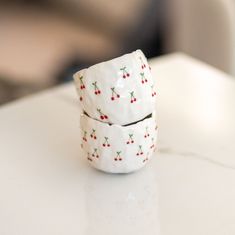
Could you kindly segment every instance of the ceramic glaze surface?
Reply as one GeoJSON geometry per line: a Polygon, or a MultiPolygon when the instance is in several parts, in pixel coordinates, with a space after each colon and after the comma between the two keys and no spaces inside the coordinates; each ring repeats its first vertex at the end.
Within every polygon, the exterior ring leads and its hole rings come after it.
{"type": "Polygon", "coordinates": [[[140,49],[136,51],[111,60],[94,65],[86,69],[77,72],[74,76],[75,83],[83,111],[84,110],[93,118],[105,122],[123,125],[138,121],[139,120],[152,113],[155,107],[156,97],[156,85],[151,73],[151,69],[144,55],[140,49]]]}
{"type": "Polygon", "coordinates": [[[235,79],[206,64],[182,54],[175,54],[150,60],[153,76],[158,77],[158,90],[159,94],[157,111],[158,129],[157,152],[152,155],[151,163],[131,174],[106,174],[89,166],[83,151],[80,147],[81,134],[79,125],[80,109],[74,84],[63,85],[0,107],[0,235],[7,235],[122,235],[235,235],[235,229],[235,156],[235,79]]]}
{"type": "Polygon", "coordinates": [[[81,115],[80,124],[81,129],[82,145],[84,152],[84,154],[90,164],[94,167],[103,171],[114,173],[128,173],[142,168],[150,159],[154,150],[156,149],[157,131],[157,126],[154,111],[152,117],[144,119],[144,120],[132,125],[122,126],[113,124],[113,125],[106,124],[93,119],[84,114],[81,115]]]}

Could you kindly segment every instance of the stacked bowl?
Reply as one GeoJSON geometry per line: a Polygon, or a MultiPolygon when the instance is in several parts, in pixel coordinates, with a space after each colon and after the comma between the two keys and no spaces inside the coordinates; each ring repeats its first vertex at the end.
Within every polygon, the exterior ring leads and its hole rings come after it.
{"type": "Polygon", "coordinates": [[[83,111],[81,115],[80,121],[82,141],[82,146],[88,161],[96,168],[106,172],[117,173],[128,173],[139,169],[144,166],[151,156],[156,147],[157,127],[155,113],[156,94],[155,87],[155,82],[151,74],[151,70],[144,55],[140,49],[133,52],[111,60],[97,64],[73,74],[77,91],[83,111]]]}

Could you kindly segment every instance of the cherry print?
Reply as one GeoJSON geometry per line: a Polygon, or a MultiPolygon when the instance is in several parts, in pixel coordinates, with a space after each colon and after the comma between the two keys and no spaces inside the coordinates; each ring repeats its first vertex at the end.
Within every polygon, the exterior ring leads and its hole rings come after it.
{"type": "Polygon", "coordinates": [[[90,153],[88,151],[87,156],[88,161],[91,161],[92,163],[92,158],[90,157],[90,153]]]}
{"type": "Polygon", "coordinates": [[[150,136],[148,131],[148,127],[145,128],[145,133],[144,138],[146,138],[150,136]]]}
{"type": "Polygon", "coordinates": [[[146,157],[143,161],[144,164],[147,160],[148,162],[148,157],[146,157]]]}
{"type": "Polygon", "coordinates": [[[121,68],[120,69],[122,72],[122,76],[124,79],[130,76],[130,75],[126,69],[126,67],[121,68]]]}
{"type": "Polygon", "coordinates": [[[143,59],[144,58],[140,57],[139,58],[141,62],[141,67],[142,69],[146,68],[146,66],[144,62],[143,63],[143,59]]]}
{"type": "Polygon", "coordinates": [[[152,97],[156,96],[156,92],[154,90],[154,86],[152,84],[151,88],[152,92],[152,97]]]}
{"type": "Polygon", "coordinates": [[[143,155],[142,146],[143,145],[139,145],[138,148],[138,152],[135,154],[138,156],[143,155]]]}
{"type": "Polygon", "coordinates": [[[116,97],[117,98],[120,98],[120,95],[116,92],[114,87],[112,87],[111,90],[112,91],[111,100],[114,101],[116,97]]]}
{"type": "Polygon", "coordinates": [[[98,113],[99,111],[100,117],[101,120],[108,119],[108,116],[104,114],[101,110],[102,109],[97,109],[98,113]]]}
{"type": "Polygon", "coordinates": [[[122,161],[121,152],[122,151],[117,151],[116,153],[116,157],[113,159],[116,161],[122,161]]]}
{"type": "Polygon", "coordinates": [[[142,85],[143,84],[148,82],[147,77],[146,79],[145,75],[143,71],[141,74],[140,72],[141,80],[142,85]]]}
{"type": "Polygon", "coordinates": [[[97,82],[96,81],[92,83],[92,84],[94,88],[94,94],[97,95],[101,94],[101,92],[98,86],[97,87],[97,82]]]}
{"type": "Polygon", "coordinates": [[[151,138],[152,144],[150,147],[151,149],[155,147],[154,140],[154,138],[151,138]]]}
{"type": "Polygon", "coordinates": [[[90,135],[91,138],[96,139],[97,139],[96,134],[96,130],[94,129],[92,129],[92,133],[90,135]]]}
{"type": "Polygon", "coordinates": [[[80,83],[80,88],[81,90],[85,89],[85,86],[83,80],[83,76],[81,76],[79,77],[80,83]]]}
{"type": "Polygon", "coordinates": [[[137,99],[136,99],[134,95],[134,91],[132,91],[131,93],[130,91],[130,95],[131,97],[130,102],[132,103],[136,102],[137,99]]]}
{"type": "Polygon", "coordinates": [[[110,139],[108,137],[104,137],[105,140],[104,141],[102,145],[104,146],[102,147],[110,147],[110,144],[108,139],[110,139]]]}
{"type": "Polygon", "coordinates": [[[95,158],[99,158],[98,152],[96,147],[95,149],[94,147],[94,150],[92,154],[92,157],[95,158]]]}
{"type": "Polygon", "coordinates": [[[86,135],[87,137],[87,132],[85,131],[84,130],[83,137],[82,139],[86,142],[87,142],[87,138],[86,135]]]}
{"type": "Polygon", "coordinates": [[[128,134],[129,136],[129,138],[127,142],[126,143],[126,144],[130,144],[134,143],[133,136],[133,134],[128,134]]]}
{"type": "Polygon", "coordinates": [[[149,152],[148,152],[146,157],[143,161],[143,163],[144,163],[149,160],[148,155],[149,157],[149,152]]]}

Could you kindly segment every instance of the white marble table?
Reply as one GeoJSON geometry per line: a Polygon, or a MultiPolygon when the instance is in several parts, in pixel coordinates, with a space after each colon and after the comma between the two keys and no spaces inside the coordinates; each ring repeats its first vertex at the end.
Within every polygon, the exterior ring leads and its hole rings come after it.
{"type": "Polygon", "coordinates": [[[141,171],[128,175],[111,175],[102,173],[90,168],[80,152],[79,109],[74,88],[72,84],[56,88],[5,106],[0,109],[0,235],[7,235],[66,235],[120,235],[140,234],[153,235],[209,235],[235,235],[235,80],[219,71],[184,55],[176,54],[151,61],[153,72],[158,82],[158,90],[159,150],[148,165],[141,171]]]}

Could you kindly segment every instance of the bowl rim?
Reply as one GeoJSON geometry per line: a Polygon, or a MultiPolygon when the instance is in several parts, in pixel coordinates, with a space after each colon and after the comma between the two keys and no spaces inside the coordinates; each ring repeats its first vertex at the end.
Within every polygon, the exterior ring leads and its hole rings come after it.
{"type": "Polygon", "coordinates": [[[140,54],[146,58],[146,57],[141,49],[137,49],[129,53],[124,54],[120,56],[107,60],[97,63],[86,68],[80,70],[74,73],[73,76],[73,77],[75,81],[77,76],[78,76],[85,71],[89,69],[96,69],[101,66],[101,65],[106,64],[109,66],[111,66],[108,64],[115,63],[119,63],[123,58],[124,57],[133,55],[136,60],[136,55],[140,54]]]}
{"type": "Polygon", "coordinates": [[[90,117],[85,111],[81,111],[83,112],[79,115],[82,117],[84,117],[88,120],[90,120],[99,124],[100,125],[102,125],[108,127],[117,127],[125,129],[132,127],[136,126],[134,125],[142,124],[147,121],[154,120],[156,120],[156,112],[154,109],[154,111],[142,119],[135,122],[133,122],[129,124],[122,125],[113,123],[109,123],[103,122],[94,118],[90,117]]]}

